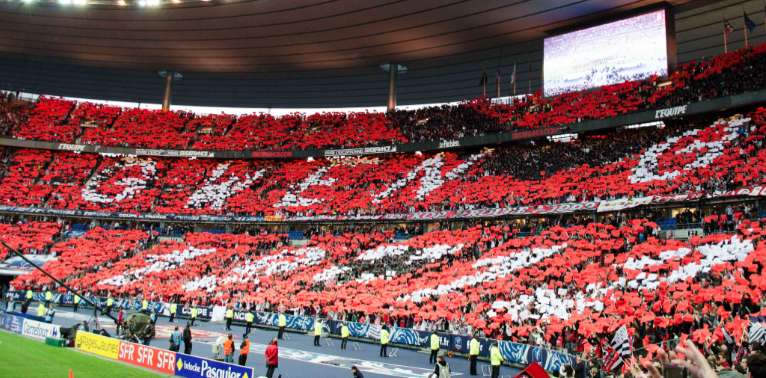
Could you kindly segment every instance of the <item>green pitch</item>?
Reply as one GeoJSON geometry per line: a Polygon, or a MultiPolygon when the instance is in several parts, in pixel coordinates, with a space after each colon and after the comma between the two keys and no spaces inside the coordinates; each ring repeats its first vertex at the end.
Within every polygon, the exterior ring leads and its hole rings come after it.
{"type": "Polygon", "coordinates": [[[160,376],[148,371],[128,366],[121,363],[110,361],[75,351],[68,348],[59,348],[46,345],[39,341],[0,331],[0,377],[14,377],[67,378],[71,367],[75,378],[123,377],[128,378],[142,378],[147,377],[156,378],[160,376]]]}

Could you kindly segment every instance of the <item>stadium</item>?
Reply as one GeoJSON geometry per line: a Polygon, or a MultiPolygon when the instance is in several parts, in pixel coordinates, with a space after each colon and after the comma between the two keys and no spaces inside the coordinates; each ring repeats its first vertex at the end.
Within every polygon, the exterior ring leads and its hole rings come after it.
{"type": "Polygon", "coordinates": [[[463,377],[662,378],[766,377],[766,213],[766,3],[761,0],[282,0],[0,0],[0,376],[6,377],[437,378],[463,377]]]}

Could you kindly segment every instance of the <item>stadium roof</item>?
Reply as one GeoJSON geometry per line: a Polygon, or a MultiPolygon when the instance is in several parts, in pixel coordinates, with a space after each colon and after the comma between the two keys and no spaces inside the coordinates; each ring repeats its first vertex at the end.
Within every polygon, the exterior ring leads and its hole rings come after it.
{"type": "MultiPolygon", "coordinates": [[[[541,38],[551,31],[596,21],[662,2],[650,0],[506,0],[484,1],[452,0],[282,0],[278,1],[122,0],[87,0],[6,0],[0,3],[0,72],[0,88],[83,97],[155,102],[161,95],[162,84],[155,71],[162,69],[182,71],[185,79],[177,86],[175,102],[196,105],[265,106],[382,105],[386,95],[386,75],[378,66],[389,61],[404,63],[410,69],[400,85],[400,103],[437,102],[474,97],[481,70],[507,72],[518,64],[519,79],[537,88],[540,72],[541,38]]],[[[688,4],[688,0],[667,1],[673,6],[688,4]]],[[[716,2],[696,1],[694,7],[716,2]]]]}

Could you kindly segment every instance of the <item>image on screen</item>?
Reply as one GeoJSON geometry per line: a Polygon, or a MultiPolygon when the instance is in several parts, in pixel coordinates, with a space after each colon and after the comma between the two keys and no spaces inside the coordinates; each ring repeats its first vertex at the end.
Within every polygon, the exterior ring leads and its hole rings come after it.
{"type": "Polygon", "coordinates": [[[644,78],[653,74],[663,75],[667,74],[668,65],[665,17],[665,9],[652,12],[544,39],[544,94],[547,96],[632,80],[644,78]]]}

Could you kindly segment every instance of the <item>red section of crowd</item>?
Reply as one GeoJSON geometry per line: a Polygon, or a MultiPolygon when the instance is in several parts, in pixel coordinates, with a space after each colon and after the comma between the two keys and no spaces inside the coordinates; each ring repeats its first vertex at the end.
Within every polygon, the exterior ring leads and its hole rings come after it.
{"type": "MultiPolygon", "coordinates": [[[[48,222],[30,222],[26,223],[12,224],[0,223],[0,239],[4,241],[9,246],[26,254],[33,254],[45,251],[53,242],[54,237],[58,234],[61,228],[59,224],[48,222]]],[[[6,257],[10,257],[6,248],[0,245],[0,261],[4,260],[6,257]]]]}
{"type": "Polygon", "coordinates": [[[497,208],[674,195],[695,196],[720,194],[732,190],[762,185],[766,179],[766,152],[762,149],[766,132],[766,109],[760,109],[750,115],[718,120],[706,127],[673,127],[624,130],[602,136],[588,137],[569,144],[550,143],[539,146],[515,145],[463,154],[452,153],[400,155],[374,157],[283,161],[182,159],[117,157],[20,149],[10,156],[5,175],[0,181],[0,204],[9,205],[133,213],[194,214],[231,214],[284,217],[327,215],[344,216],[485,208],[497,208]]]}
{"type": "MultiPolygon", "coordinates": [[[[262,308],[315,309],[324,315],[365,321],[373,316],[387,323],[428,328],[444,321],[456,332],[482,331],[490,336],[561,347],[576,340],[578,350],[589,350],[588,338],[608,335],[625,323],[646,348],[683,331],[702,344],[721,335],[721,326],[739,340],[747,313],[764,313],[758,304],[766,287],[766,246],[763,242],[766,232],[761,221],[741,220],[735,231],[691,237],[689,241],[656,239],[656,224],[637,218],[617,226],[595,223],[577,226],[554,226],[534,236],[519,237],[512,225],[476,226],[461,230],[437,230],[403,241],[394,240],[390,232],[318,234],[303,247],[284,247],[284,235],[187,233],[181,241],[153,241],[143,247],[145,232],[93,230],[80,237],[60,242],[50,249],[59,256],[45,267],[71,285],[89,291],[167,300],[176,295],[181,302],[203,304],[258,304],[262,308]],[[708,318],[715,320],[714,326],[703,325],[708,318]]],[[[16,288],[45,286],[50,281],[34,273],[14,280],[16,288]]]]}
{"type": "Polygon", "coordinates": [[[414,111],[397,111],[388,115],[379,113],[325,113],[308,115],[294,114],[276,117],[266,114],[254,114],[236,118],[226,114],[202,116],[181,112],[166,112],[141,109],[125,109],[88,103],[79,104],[59,99],[43,98],[29,111],[27,122],[21,122],[11,135],[19,138],[91,144],[156,148],[218,150],[282,150],[363,146],[457,138],[495,132],[566,125],[585,120],[602,119],[639,110],[668,107],[766,87],[764,45],[720,55],[709,60],[684,64],[666,78],[655,77],[545,98],[537,93],[515,101],[510,105],[492,104],[486,99],[475,100],[461,105],[426,108],[414,111]]]}
{"type": "MultiPolygon", "coordinates": [[[[73,275],[78,275],[88,272],[94,272],[131,254],[143,247],[148,240],[147,232],[139,230],[108,230],[98,227],[90,230],[82,236],[61,241],[51,247],[49,251],[59,258],[50,262],[45,265],[47,271],[58,279],[66,279],[73,275]]],[[[29,279],[46,284],[52,284],[53,280],[34,269],[29,275],[29,279]]],[[[48,225],[52,223],[42,223],[48,225]]]]}

